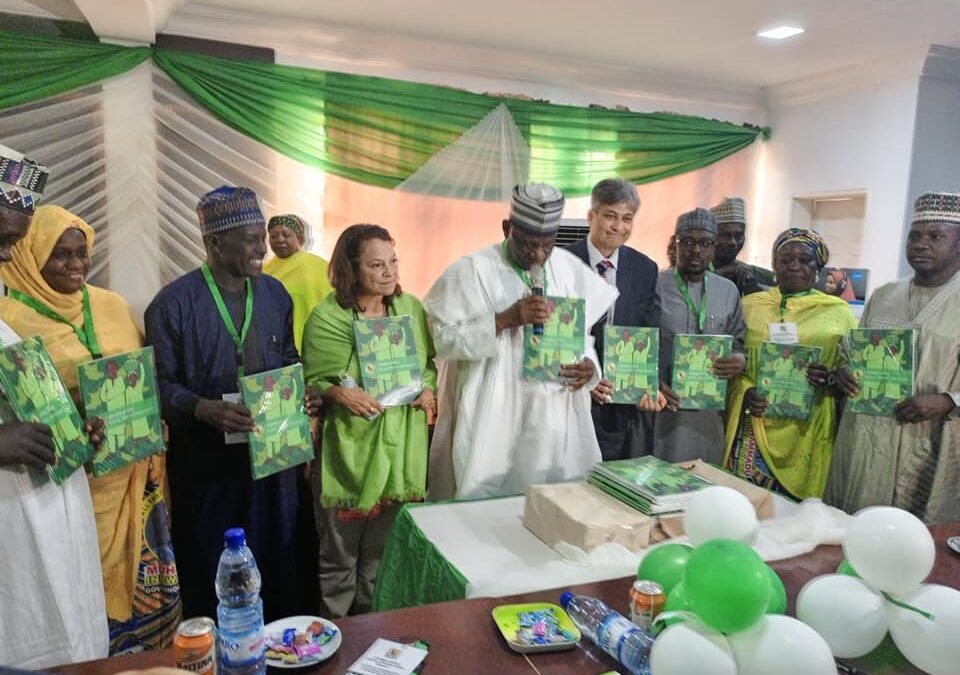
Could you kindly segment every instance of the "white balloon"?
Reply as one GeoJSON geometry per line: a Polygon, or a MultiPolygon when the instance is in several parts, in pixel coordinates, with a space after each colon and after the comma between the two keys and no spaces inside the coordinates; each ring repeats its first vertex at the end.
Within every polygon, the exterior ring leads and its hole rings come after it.
{"type": "Polygon", "coordinates": [[[669,627],[658,636],[652,649],[650,660],[652,675],[737,675],[737,668],[733,653],[727,640],[721,633],[713,631],[697,622],[683,622],[669,627]]]}
{"type": "Polygon", "coordinates": [[[781,615],[765,615],[756,625],[742,632],[728,636],[737,663],[739,675],[836,675],[837,668],[829,646],[819,634],[807,625],[793,618],[781,615]]]}
{"type": "Polygon", "coordinates": [[[713,539],[731,539],[751,545],[756,541],[759,531],[759,526],[755,510],[748,498],[735,490],[722,486],[710,486],[697,492],[690,498],[684,519],[684,529],[692,545],[697,546],[713,539]]]}
{"type": "Polygon", "coordinates": [[[846,575],[834,574],[818,577],[808,582],[798,594],[796,612],[797,618],[817,631],[828,642],[834,657],[853,658],[868,654],[881,643],[888,630],[887,608],[881,595],[869,588],[858,579],[846,575]]]}
{"type": "Polygon", "coordinates": [[[907,593],[915,589],[931,572],[935,559],[935,545],[931,534],[923,522],[908,512],[892,507],[869,507],[858,512],[850,523],[843,546],[844,554],[850,564],[868,585],[892,593],[907,593]]]}
{"type": "Polygon", "coordinates": [[[903,602],[933,615],[932,621],[912,611],[893,605],[889,606],[891,636],[903,655],[914,665],[931,675],[956,675],[960,669],[960,591],[940,585],[924,585],[912,593],[896,598],[903,602]]]}

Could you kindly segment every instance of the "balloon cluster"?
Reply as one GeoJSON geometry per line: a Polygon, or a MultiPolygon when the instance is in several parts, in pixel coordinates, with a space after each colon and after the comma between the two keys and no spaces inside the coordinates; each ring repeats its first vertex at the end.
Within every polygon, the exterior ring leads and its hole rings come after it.
{"type": "Polygon", "coordinates": [[[651,653],[650,665],[654,675],[836,675],[836,666],[828,644],[816,631],[800,621],[783,615],[787,607],[786,591],[779,577],[751,547],[758,537],[759,526],[753,506],[745,496],[729,488],[711,485],[691,497],[685,516],[684,527],[692,545],[666,544],[653,549],[645,555],[638,570],[638,577],[658,581],[667,595],[662,624],[669,626],[658,635],[651,653]]]}
{"type": "Polygon", "coordinates": [[[956,675],[960,670],[960,591],[942,586],[922,583],[932,571],[935,558],[934,542],[927,527],[911,513],[891,507],[870,507],[857,513],[850,525],[843,547],[845,558],[837,574],[822,576],[808,582],[800,592],[797,602],[797,617],[822,635],[836,657],[857,657],[865,655],[880,645],[888,631],[897,647],[910,662],[931,675],[956,675]]]}

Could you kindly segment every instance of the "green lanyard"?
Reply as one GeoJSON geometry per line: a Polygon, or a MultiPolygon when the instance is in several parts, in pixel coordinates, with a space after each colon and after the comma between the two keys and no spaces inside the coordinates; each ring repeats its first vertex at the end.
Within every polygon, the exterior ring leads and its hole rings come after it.
{"type": "Polygon", "coordinates": [[[779,309],[781,323],[785,323],[785,317],[787,306],[787,302],[788,298],[807,296],[814,294],[812,290],[808,289],[809,290],[787,293],[782,293],[782,296],[779,309]]]}
{"type": "Polygon", "coordinates": [[[703,291],[699,307],[695,305],[689,293],[686,282],[681,276],[677,268],[673,268],[673,272],[681,294],[691,314],[696,320],[698,334],[702,334],[704,330],[706,321],[707,299],[707,276],[704,274],[703,283],[703,291]]]}
{"type": "Polygon", "coordinates": [[[102,358],[102,352],[99,345],[94,324],[88,290],[85,285],[81,290],[84,322],[82,328],[75,325],[56,311],[32,297],[15,289],[9,289],[10,297],[29,307],[46,318],[65,324],[71,327],[79,341],[88,351],[94,359],[102,358]]]}
{"type": "MultiPolygon", "coordinates": [[[[521,279],[526,286],[532,289],[532,283],[529,276],[529,273],[520,268],[518,264],[513,259],[509,252],[507,240],[502,241],[502,250],[504,257],[521,279]]],[[[547,282],[546,265],[543,266],[544,276],[543,282],[544,284],[544,295],[547,295],[547,282]]]]}
{"type": "Polygon", "coordinates": [[[243,378],[245,373],[243,362],[243,349],[252,319],[253,309],[253,298],[252,283],[250,277],[246,278],[246,292],[245,311],[242,328],[238,334],[234,321],[225,304],[219,288],[215,282],[206,261],[201,268],[202,273],[219,312],[221,318],[235,346],[238,366],[238,377],[243,378]]]}

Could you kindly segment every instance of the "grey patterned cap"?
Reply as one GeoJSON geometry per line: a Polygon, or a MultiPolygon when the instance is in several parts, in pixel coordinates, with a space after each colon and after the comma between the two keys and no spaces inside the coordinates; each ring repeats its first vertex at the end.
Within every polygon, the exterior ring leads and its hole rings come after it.
{"type": "Polygon", "coordinates": [[[940,222],[960,225],[960,193],[928,192],[921,195],[915,202],[912,223],[929,222],[940,222]]]}
{"type": "Polygon", "coordinates": [[[545,235],[557,233],[565,204],[565,198],[563,194],[550,185],[539,183],[531,183],[526,185],[516,185],[512,192],[510,215],[509,220],[514,224],[532,233],[545,235]]]}
{"type": "Polygon", "coordinates": [[[725,197],[719,204],[709,209],[714,215],[718,224],[723,223],[738,223],[746,225],[745,203],[742,198],[734,197],[725,197]]]}
{"type": "Polygon", "coordinates": [[[718,233],[717,221],[714,215],[709,210],[698,207],[692,211],[682,214],[677,220],[675,232],[679,234],[684,231],[691,230],[705,230],[715,235],[718,233]]]}

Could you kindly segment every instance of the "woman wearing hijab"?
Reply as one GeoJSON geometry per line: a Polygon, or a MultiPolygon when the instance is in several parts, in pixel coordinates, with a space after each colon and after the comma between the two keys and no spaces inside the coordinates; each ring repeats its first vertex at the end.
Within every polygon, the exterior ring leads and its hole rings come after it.
{"type": "Polygon", "coordinates": [[[857,323],[849,305],[839,298],[814,290],[813,285],[830,255],[823,240],[814,230],[791,228],[778,235],[773,248],[773,261],[778,285],[769,290],[744,296],[742,303],[747,329],[745,344],[748,356],[748,369],[732,383],[727,411],[725,466],[737,475],[769,489],[780,491],[797,498],[818,497],[823,493],[830,465],[837,425],[836,399],[847,394],[844,378],[836,376],[841,364],[840,341],[857,323]],[[764,416],[768,402],[756,389],[760,347],[766,341],[822,347],[821,362],[808,366],[806,379],[815,390],[812,412],[808,420],[771,419],[764,416]]]}
{"type": "Polygon", "coordinates": [[[298,352],[302,353],[302,344],[304,327],[311,311],[327,296],[332,289],[328,276],[328,264],[324,259],[303,249],[306,232],[306,224],[300,217],[291,214],[272,217],[268,223],[269,243],[274,256],[263,265],[263,272],[279,280],[290,295],[294,304],[293,322],[294,339],[298,352]]]}
{"type": "MultiPolygon", "coordinates": [[[[0,300],[0,310],[7,324],[21,336],[40,336],[70,394],[79,403],[78,366],[93,359],[137,350],[144,342],[126,301],[116,293],[86,284],[95,231],[79,217],[58,206],[39,206],[28,235],[15,246],[13,261],[0,270],[0,277],[9,290],[9,296],[0,300]]],[[[169,645],[179,620],[180,607],[175,564],[164,542],[168,540],[168,524],[161,494],[164,477],[164,457],[154,456],[98,477],[88,476],[94,508],[111,641],[111,652],[136,647],[145,648],[169,645]],[[145,526],[144,510],[148,511],[149,528],[145,526]]]]}
{"type": "Polygon", "coordinates": [[[826,268],[823,283],[823,290],[826,294],[836,296],[848,302],[855,300],[856,298],[853,286],[846,272],[839,268],[826,268]]]}

